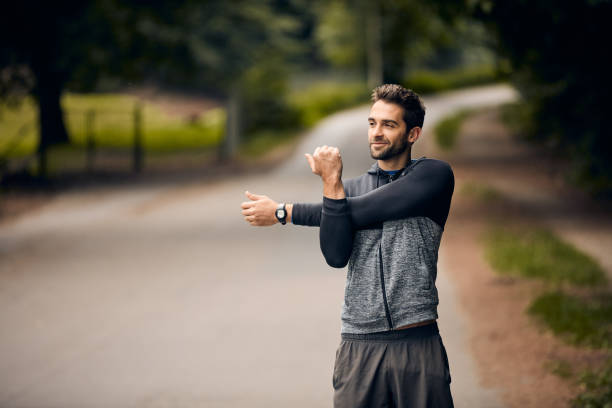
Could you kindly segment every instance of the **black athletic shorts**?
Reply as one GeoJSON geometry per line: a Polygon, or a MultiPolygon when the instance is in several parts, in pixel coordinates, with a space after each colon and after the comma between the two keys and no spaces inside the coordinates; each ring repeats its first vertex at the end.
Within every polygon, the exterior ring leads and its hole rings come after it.
{"type": "Polygon", "coordinates": [[[342,334],[342,340],[337,351],[333,376],[334,408],[358,408],[395,407],[400,408],[453,407],[450,385],[451,379],[446,351],[439,333],[437,323],[401,330],[367,334],[342,334]]]}

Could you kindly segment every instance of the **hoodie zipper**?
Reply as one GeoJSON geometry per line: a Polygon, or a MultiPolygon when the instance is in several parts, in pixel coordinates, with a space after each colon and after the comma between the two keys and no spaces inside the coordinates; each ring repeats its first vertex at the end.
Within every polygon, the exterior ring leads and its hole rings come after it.
{"type": "MultiPolygon", "coordinates": [[[[393,330],[393,322],[391,316],[390,309],[388,303],[385,284],[383,264],[382,251],[382,229],[381,232],[381,240],[379,244],[379,251],[380,273],[380,280],[382,293],[383,301],[385,312],[386,317],[389,328],[389,330],[393,330]]],[[[379,169],[377,169],[377,189],[379,186],[379,176],[380,174],[379,169]]],[[[393,181],[392,180],[391,176],[389,176],[389,182],[393,181]]]]}
{"type": "Polygon", "coordinates": [[[380,276],[382,292],[383,300],[385,311],[387,322],[390,330],[393,329],[393,324],[388,303],[386,293],[383,265],[382,252],[382,245],[380,242],[379,247],[380,273],[380,276]]]}

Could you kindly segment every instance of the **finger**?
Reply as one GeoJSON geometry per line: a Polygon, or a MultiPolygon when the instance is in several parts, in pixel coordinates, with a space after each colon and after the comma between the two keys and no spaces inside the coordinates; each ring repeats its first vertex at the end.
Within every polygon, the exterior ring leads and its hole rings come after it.
{"type": "Polygon", "coordinates": [[[248,191],[247,192],[246,190],[245,195],[252,200],[258,200],[264,198],[264,196],[255,194],[248,191]]]}
{"type": "Polygon", "coordinates": [[[253,207],[255,204],[256,203],[252,201],[250,202],[244,202],[241,204],[241,208],[246,209],[253,207]]]}
{"type": "Polygon", "coordinates": [[[305,154],[307,160],[310,167],[313,172],[315,171],[315,165],[314,158],[309,154],[305,154]]]}
{"type": "Polygon", "coordinates": [[[246,209],[241,211],[241,214],[247,216],[253,215],[255,213],[255,209],[246,209]]]}

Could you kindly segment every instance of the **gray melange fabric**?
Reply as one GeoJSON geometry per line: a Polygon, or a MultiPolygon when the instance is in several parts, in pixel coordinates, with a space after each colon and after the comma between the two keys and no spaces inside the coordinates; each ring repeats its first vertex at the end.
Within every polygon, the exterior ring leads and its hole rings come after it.
{"type": "Polygon", "coordinates": [[[359,230],[355,232],[352,251],[348,266],[347,280],[342,311],[342,333],[369,333],[387,330],[414,323],[437,318],[438,293],[435,284],[437,272],[437,256],[443,229],[428,217],[412,217],[403,219],[383,222],[383,229],[371,229],[359,230]],[[389,307],[388,314],[385,308],[384,293],[389,307]]]}
{"type": "Polygon", "coordinates": [[[383,173],[376,162],[366,174],[343,182],[347,198],[341,199],[323,198],[323,203],[305,204],[296,203],[293,208],[292,222],[298,225],[320,226],[320,242],[323,255],[329,265],[338,268],[349,265],[342,314],[342,333],[363,334],[389,330],[410,324],[437,318],[438,293],[435,286],[438,251],[454,188],[454,176],[449,164],[439,160],[422,158],[414,161],[394,178],[383,173]]]}

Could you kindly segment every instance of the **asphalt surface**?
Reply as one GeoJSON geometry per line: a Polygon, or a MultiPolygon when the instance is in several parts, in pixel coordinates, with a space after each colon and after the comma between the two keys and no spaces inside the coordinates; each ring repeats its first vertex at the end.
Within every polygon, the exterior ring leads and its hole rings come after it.
{"type": "MultiPolygon", "coordinates": [[[[320,180],[310,172],[303,154],[322,144],[339,146],[343,155],[345,179],[362,174],[373,162],[367,151],[367,106],[332,115],[313,129],[284,165],[266,175],[230,178],[223,182],[111,188],[63,194],[43,208],[0,227],[0,407],[330,407],[332,399],[332,368],[340,331],[340,312],[346,271],[328,267],[320,254],[317,229],[292,225],[254,228],[245,223],[239,211],[246,190],[288,202],[321,200],[320,180]]],[[[468,328],[445,270],[450,265],[444,254],[443,238],[437,283],[440,294],[440,328],[449,356],[456,407],[502,407],[495,391],[480,387],[472,352],[466,343],[468,328]]],[[[434,121],[460,108],[497,104],[515,98],[512,90],[504,86],[475,88],[425,99],[427,112],[423,138],[416,143],[413,158],[433,153],[429,137],[434,121]]]]}

